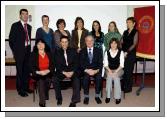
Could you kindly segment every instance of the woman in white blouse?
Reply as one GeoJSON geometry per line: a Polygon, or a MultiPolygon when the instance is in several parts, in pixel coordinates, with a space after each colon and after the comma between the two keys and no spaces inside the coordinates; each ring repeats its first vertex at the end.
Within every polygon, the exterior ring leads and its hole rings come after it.
{"type": "Polygon", "coordinates": [[[119,48],[119,43],[118,39],[114,38],[112,38],[109,44],[109,49],[106,53],[105,51],[104,60],[104,66],[107,72],[105,73],[107,73],[106,84],[106,92],[107,96],[105,100],[106,103],[109,103],[110,101],[112,89],[112,80],[114,83],[114,93],[115,103],[118,104],[121,102],[121,88],[120,79],[122,78],[119,78],[123,75],[124,59],[124,55],[123,50],[122,52],[119,48]]]}

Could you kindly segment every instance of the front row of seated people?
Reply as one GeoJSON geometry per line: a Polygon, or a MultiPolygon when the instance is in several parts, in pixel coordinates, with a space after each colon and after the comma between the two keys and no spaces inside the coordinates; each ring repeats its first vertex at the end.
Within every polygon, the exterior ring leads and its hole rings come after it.
{"type": "Polygon", "coordinates": [[[100,96],[102,85],[102,70],[103,66],[105,67],[107,76],[106,81],[106,98],[105,102],[109,104],[110,100],[112,91],[112,82],[114,82],[114,96],[116,104],[119,104],[121,101],[121,86],[120,81],[123,74],[124,60],[124,56],[123,52],[119,48],[119,42],[116,38],[112,38],[111,42],[109,44],[109,50],[105,52],[104,57],[100,49],[94,47],[94,38],[89,34],[85,39],[86,47],[82,49],[80,53],[77,53],[77,50],[69,47],[68,37],[64,36],[60,38],[61,49],[56,50],[54,54],[51,54],[49,49],[47,45],[43,39],[37,39],[32,53],[30,57],[30,64],[33,77],[37,80],[39,95],[39,106],[44,107],[46,106],[46,102],[49,98],[49,83],[53,78],[53,86],[54,86],[57,103],[57,105],[62,105],[63,99],[61,92],[61,81],[65,79],[72,81],[72,95],[71,100],[70,107],[75,107],[77,103],[81,101],[80,94],[80,85],[82,81],[84,95],[84,99],[83,103],[88,106],[89,102],[89,89],[90,79],[93,78],[95,83],[95,100],[98,105],[102,103],[100,96]]]}

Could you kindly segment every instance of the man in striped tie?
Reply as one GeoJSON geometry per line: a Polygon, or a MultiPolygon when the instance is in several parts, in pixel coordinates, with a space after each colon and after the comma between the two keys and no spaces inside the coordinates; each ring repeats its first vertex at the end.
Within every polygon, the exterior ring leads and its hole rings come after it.
{"type": "Polygon", "coordinates": [[[30,25],[26,23],[28,22],[28,10],[26,9],[21,9],[20,12],[20,19],[19,21],[12,24],[9,36],[9,44],[14,56],[14,58],[16,62],[16,68],[17,72],[16,77],[16,87],[17,91],[20,96],[25,97],[29,95],[26,93],[30,93],[33,91],[29,90],[28,82],[29,78],[29,60],[28,60],[30,55],[31,49],[31,29],[32,29],[30,25]]]}
{"type": "Polygon", "coordinates": [[[89,90],[90,78],[94,78],[95,84],[95,100],[97,104],[101,104],[102,103],[100,99],[100,95],[102,79],[102,74],[103,58],[102,53],[100,49],[94,47],[94,38],[90,35],[88,35],[85,39],[86,47],[81,50],[80,57],[80,66],[84,76],[83,77],[83,81],[84,97],[84,104],[86,104],[86,106],[89,102],[89,90]]]}

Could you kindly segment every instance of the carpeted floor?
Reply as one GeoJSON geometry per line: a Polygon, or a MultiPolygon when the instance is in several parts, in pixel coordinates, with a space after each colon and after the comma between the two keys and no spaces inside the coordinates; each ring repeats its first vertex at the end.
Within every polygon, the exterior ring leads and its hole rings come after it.
{"type": "MultiPolygon", "coordinates": [[[[122,100],[120,104],[118,105],[115,104],[115,100],[113,98],[112,101],[110,103],[106,104],[105,101],[105,88],[103,91],[104,96],[103,96],[102,100],[102,104],[96,104],[95,100],[94,99],[94,88],[91,88],[90,91],[90,100],[89,105],[84,105],[83,102],[83,90],[81,90],[81,102],[76,105],[79,107],[86,107],[84,106],[93,107],[116,107],[114,106],[121,107],[154,107],[155,101],[155,89],[153,88],[144,88],[139,96],[136,95],[136,90],[139,88],[137,87],[133,87],[133,91],[131,93],[127,93],[124,100],[122,96],[122,100]]],[[[27,97],[21,97],[17,94],[16,90],[6,90],[5,105],[7,107],[36,107],[40,106],[37,104],[39,103],[38,94],[36,94],[36,99],[34,103],[33,101],[33,94],[29,94],[29,96],[27,97]]],[[[72,89],[70,87],[69,89],[63,90],[62,89],[63,101],[62,107],[68,107],[70,103],[72,93],[72,89]]],[[[46,101],[46,106],[49,107],[56,107],[55,93],[53,89],[51,89],[49,93],[49,100],[46,101]]]]}

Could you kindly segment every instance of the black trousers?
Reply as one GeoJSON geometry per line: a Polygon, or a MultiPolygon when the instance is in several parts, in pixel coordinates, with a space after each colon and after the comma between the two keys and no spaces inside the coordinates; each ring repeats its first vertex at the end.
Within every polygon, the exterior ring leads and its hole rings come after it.
{"type": "Polygon", "coordinates": [[[15,56],[14,55],[16,62],[16,68],[17,72],[16,77],[16,86],[17,92],[26,92],[29,88],[29,76],[30,72],[29,65],[29,60],[31,49],[30,45],[29,47],[28,45],[25,49],[25,53],[24,57],[18,58],[15,56]]]}
{"type": "Polygon", "coordinates": [[[45,100],[48,99],[49,99],[49,90],[50,86],[49,88],[49,83],[50,81],[48,80],[50,79],[45,76],[39,76],[38,79],[37,84],[39,95],[39,103],[41,104],[45,104],[45,100]]]}
{"type": "MultiPolygon", "coordinates": [[[[75,103],[80,102],[80,81],[76,74],[74,73],[72,77],[71,76],[72,85],[72,89],[73,91],[71,101],[75,103]]],[[[54,83],[55,95],[57,100],[63,100],[63,98],[61,92],[61,83],[60,82],[64,79],[66,78],[65,75],[59,72],[56,72],[55,76],[54,77],[54,83]]]]}
{"type": "Polygon", "coordinates": [[[132,90],[133,82],[133,74],[134,66],[136,58],[136,53],[130,53],[130,55],[129,53],[125,59],[124,66],[123,84],[123,90],[126,91],[131,91],[132,90]]]}
{"type": "Polygon", "coordinates": [[[90,81],[90,77],[93,77],[95,82],[95,92],[96,94],[100,94],[101,89],[102,87],[101,88],[102,82],[102,80],[101,73],[97,73],[96,75],[92,76],[88,75],[90,74],[84,73],[83,79],[83,83],[84,95],[89,95],[89,89],[90,81]]]}

